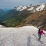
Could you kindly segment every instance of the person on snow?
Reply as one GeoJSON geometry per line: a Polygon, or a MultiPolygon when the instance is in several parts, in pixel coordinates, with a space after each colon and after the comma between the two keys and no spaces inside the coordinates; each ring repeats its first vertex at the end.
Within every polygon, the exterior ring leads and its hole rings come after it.
{"type": "Polygon", "coordinates": [[[41,28],[38,30],[38,38],[39,36],[38,41],[40,41],[42,33],[43,34],[45,35],[45,34],[41,28]]]}

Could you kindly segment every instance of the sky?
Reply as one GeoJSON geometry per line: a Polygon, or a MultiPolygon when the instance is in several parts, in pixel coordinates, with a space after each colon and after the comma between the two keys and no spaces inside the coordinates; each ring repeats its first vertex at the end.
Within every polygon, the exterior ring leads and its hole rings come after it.
{"type": "Polygon", "coordinates": [[[46,0],[0,0],[0,9],[11,9],[15,7],[15,6],[22,5],[26,5],[31,4],[35,5],[39,4],[46,3],[46,0]]]}

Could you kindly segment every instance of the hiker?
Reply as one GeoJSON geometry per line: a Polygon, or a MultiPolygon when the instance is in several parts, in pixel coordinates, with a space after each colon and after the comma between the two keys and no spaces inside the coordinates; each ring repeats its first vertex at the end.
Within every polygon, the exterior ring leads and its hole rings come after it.
{"type": "Polygon", "coordinates": [[[38,30],[38,38],[39,36],[38,41],[40,41],[42,33],[43,34],[45,35],[45,34],[41,28],[38,30]]]}

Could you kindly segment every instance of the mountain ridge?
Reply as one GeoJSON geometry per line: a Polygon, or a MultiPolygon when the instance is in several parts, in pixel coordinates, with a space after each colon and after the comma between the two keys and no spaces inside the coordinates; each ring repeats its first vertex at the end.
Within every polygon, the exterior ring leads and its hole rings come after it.
{"type": "Polygon", "coordinates": [[[46,30],[46,10],[42,10],[44,11],[37,12],[31,15],[28,16],[30,17],[28,17],[19,24],[21,25],[18,25],[18,27],[26,25],[31,25],[38,26],[36,27],[42,26],[43,30],[44,29],[46,30]],[[43,28],[43,27],[44,27],[44,28],[43,28]]]}
{"type": "Polygon", "coordinates": [[[22,5],[20,5],[16,7],[12,8],[15,10],[20,11],[27,9],[26,10],[35,12],[43,10],[46,10],[45,7],[46,7],[46,3],[45,3],[38,5],[34,5],[30,4],[26,6],[22,5]]]}
{"type": "Polygon", "coordinates": [[[19,27],[19,26],[25,26],[25,25],[33,25],[38,27],[38,26],[42,26],[42,28],[46,30],[46,26],[45,26],[46,25],[45,23],[46,23],[46,4],[44,3],[42,4],[34,6],[34,5],[22,6],[22,5],[21,6],[15,7],[14,8],[10,10],[10,12],[7,13],[7,14],[5,14],[3,18],[4,21],[3,22],[5,26],[7,26],[7,27],[19,27]],[[16,12],[15,12],[16,11],[16,12]],[[5,19],[5,20],[4,19],[5,19]]]}

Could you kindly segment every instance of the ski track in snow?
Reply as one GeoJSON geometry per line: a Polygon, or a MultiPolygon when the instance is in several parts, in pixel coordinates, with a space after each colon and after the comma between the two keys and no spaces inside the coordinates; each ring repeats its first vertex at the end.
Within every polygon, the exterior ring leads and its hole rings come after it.
{"type": "MultiPolygon", "coordinates": [[[[46,35],[42,35],[41,41],[43,41],[43,44],[41,44],[38,40],[38,34],[37,36],[38,29],[36,27],[30,26],[23,26],[25,27],[15,28],[0,28],[0,46],[46,46],[46,35]]],[[[45,30],[44,32],[46,33],[45,30]]]]}

